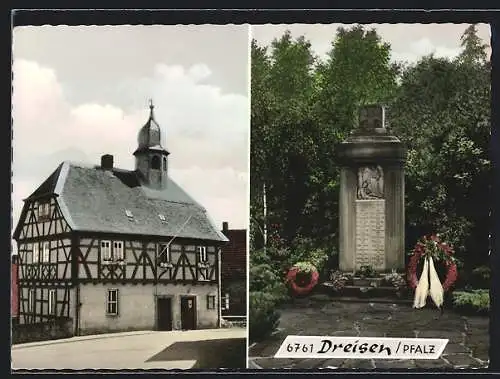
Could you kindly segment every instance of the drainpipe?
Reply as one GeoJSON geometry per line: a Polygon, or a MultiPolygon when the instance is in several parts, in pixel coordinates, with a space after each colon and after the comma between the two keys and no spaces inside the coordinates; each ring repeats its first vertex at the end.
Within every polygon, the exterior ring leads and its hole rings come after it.
{"type": "Polygon", "coordinates": [[[75,289],[75,326],[74,335],[78,337],[80,330],[80,312],[81,308],[80,297],[80,287],[78,283],[75,289]]]}

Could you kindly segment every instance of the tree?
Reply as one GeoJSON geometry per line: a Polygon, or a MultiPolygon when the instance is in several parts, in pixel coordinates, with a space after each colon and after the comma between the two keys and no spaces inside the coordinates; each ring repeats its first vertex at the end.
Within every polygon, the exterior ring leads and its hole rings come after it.
{"type": "Polygon", "coordinates": [[[319,67],[319,73],[323,76],[320,100],[321,107],[326,110],[323,114],[323,121],[330,124],[339,133],[337,138],[341,140],[345,138],[347,133],[357,124],[357,114],[360,107],[367,104],[376,103],[388,103],[393,99],[397,86],[398,66],[390,63],[391,51],[390,45],[382,40],[374,29],[366,30],[363,26],[359,25],[349,29],[339,28],[326,62],[319,67]]]}
{"type": "Polygon", "coordinates": [[[382,42],[375,31],[365,31],[362,26],[349,29],[340,28],[326,62],[320,62],[312,53],[310,44],[303,36],[294,40],[288,32],[272,42],[269,48],[259,47],[254,40],[252,44],[252,124],[251,160],[252,214],[256,220],[261,216],[261,197],[263,180],[267,182],[269,216],[284,227],[282,232],[289,243],[301,236],[314,237],[318,244],[336,245],[335,237],[338,227],[338,194],[339,174],[334,155],[334,145],[342,140],[354,125],[354,114],[360,104],[390,99],[396,87],[397,69],[390,62],[390,47],[382,42]]]}
{"type": "Polygon", "coordinates": [[[482,43],[481,38],[477,34],[477,29],[476,24],[472,24],[465,30],[461,37],[461,45],[463,49],[459,57],[459,62],[467,64],[483,64],[486,60],[486,51],[487,45],[482,43]]]}
{"type": "Polygon", "coordinates": [[[404,72],[398,97],[391,106],[390,118],[393,129],[406,143],[409,149],[406,171],[406,216],[408,227],[407,240],[409,248],[420,235],[432,232],[441,232],[455,245],[464,260],[472,265],[487,258],[487,246],[488,190],[490,178],[490,167],[488,155],[490,104],[489,63],[485,61],[484,45],[478,45],[474,27],[468,27],[462,38],[464,50],[455,60],[441,59],[431,56],[425,57],[404,72]]]}

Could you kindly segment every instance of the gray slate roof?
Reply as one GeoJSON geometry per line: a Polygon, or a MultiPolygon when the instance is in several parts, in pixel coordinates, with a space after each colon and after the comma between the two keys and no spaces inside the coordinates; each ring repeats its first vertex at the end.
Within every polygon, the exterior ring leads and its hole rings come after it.
{"type": "Polygon", "coordinates": [[[106,171],[98,166],[88,166],[76,163],[63,162],[56,170],[27,200],[51,193],[58,195],[58,202],[64,217],[74,231],[89,231],[172,237],[189,238],[216,241],[228,241],[211,219],[206,210],[192,198],[170,178],[164,190],[154,190],[141,185],[138,172],[118,169],[106,171]],[[133,219],[126,216],[126,209],[133,213],[133,219]],[[165,215],[166,223],[159,219],[159,214],[165,215]]]}

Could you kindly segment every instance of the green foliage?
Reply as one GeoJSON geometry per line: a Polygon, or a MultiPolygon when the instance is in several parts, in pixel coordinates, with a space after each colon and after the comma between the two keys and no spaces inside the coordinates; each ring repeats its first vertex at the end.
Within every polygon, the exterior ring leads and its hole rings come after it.
{"type": "Polygon", "coordinates": [[[324,271],[326,267],[325,267],[331,253],[325,248],[315,246],[313,240],[301,237],[297,237],[292,243],[290,250],[290,255],[287,263],[291,266],[296,264],[298,262],[308,262],[314,266],[320,273],[324,271]]]}
{"type": "Polygon", "coordinates": [[[392,128],[409,148],[406,169],[406,220],[411,233],[407,233],[407,243],[414,244],[418,236],[435,230],[452,244],[458,256],[469,266],[487,259],[488,202],[491,167],[488,155],[490,107],[490,63],[485,61],[484,47],[474,44],[473,28],[468,28],[463,40],[465,49],[455,61],[429,56],[406,68],[403,73],[397,97],[390,107],[389,120],[392,128]],[[466,254],[466,251],[480,251],[482,255],[466,254]]]}
{"type": "Polygon", "coordinates": [[[263,250],[251,252],[250,284],[249,325],[250,339],[255,340],[263,338],[273,332],[279,322],[279,312],[276,310],[277,306],[288,298],[287,290],[282,275],[269,263],[269,259],[263,250]]]}
{"type": "Polygon", "coordinates": [[[489,312],[490,308],[490,299],[489,290],[483,289],[480,289],[469,292],[461,291],[457,291],[453,293],[453,306],[459,310],[465,311],[469,313],[485,313],[489,312]]]}
{"type": "Polygon", "coordinates": [[[275,266],[265,263],[258,264],[252,263],[250,269],[250,291],[264,292],[272,296],[276,304],[283,302],[287,299],[287,291],[283,273],[275,266]]]}
{"type": "Polygon", "coordinates": [[[256,341],[266,337],[273,331],[275,330],[279,323],[280,314],[276,310],[276,301],[272,294],[259,291],[251,291],[249,297],[249,337],[251,341],[256,341]]]}
{"type": "Polygon", "coordinates": [[[316,267],[310,263],[308,262],[298,262],[293,265],[293,266],[299,270],[299,272],[306,273],[311,273],[315,271],[316,269],[316,267]]]}
{"type": "MultiPolygon", "coordinates": [[[[268,218],[279,220],[283,225],[282,235],[289,245],[299,235],[314,236],[316,244],[337,245],[339,173],[335,161],[333,147],[352,129],[359,104],[381,98],[390,99],[396,86],[396,72],[389,62],[390,50],[373,31],[365,31],[361,26],[350,29],[340,29],[326,62],[321,62],[313,55],[309,41],[302,37],[293,39],[288,32],[267,47],[260,47],[256,41],[252,42],[251,190],[252,218],[263,226],[263,187],[266,183],[268,218]]],[[[255,248],[263,247],[258,244],[255,248]]]]}
{"type": "Polygon", "coordinates": [[[362,26],[339,29],[324,61],[314,56],[309,41],[302,37],[294,39],[288,32],[265,47],[252,41],[251,168],[251,250],[264,248],[264,224],[279,223],[279,243],[271,243],[253,258],[251,264],[266,264],[280,283],[287,269],[297,262],[311,262],[322,274],[336,252],[335,248],[338,244],[339,167],[335,156],[335,145],[346,137],[357,123],[357,113],[360,106],[369,103],[384,103],[388,105],[388,122],[391,129],[408,146],[408,157],[405,170],[406,249],[411,249],[419,237],[436,231],[452,245],[458,258],[469,268],[484,264],[488,259],[488,201],[492,170],[488,154],[490,135],[490,64],[486,59],[486,51],[473,25],[465,30],[461,40],[463,52],[454,60],[427,56],[412,64],[391,61],[391,47],[374,31],[362,26]],[[264,184],[266,189],[267,220],[263,216],[264,184]]]}
{"type": "Polygon", "coordinates": [[[250,287],[252,291],[260,291],[264,290],[281,279],[274,273],[271,266],[267,264],[259,264],[257,265],[253,265],[250,269],[250,287]]]}

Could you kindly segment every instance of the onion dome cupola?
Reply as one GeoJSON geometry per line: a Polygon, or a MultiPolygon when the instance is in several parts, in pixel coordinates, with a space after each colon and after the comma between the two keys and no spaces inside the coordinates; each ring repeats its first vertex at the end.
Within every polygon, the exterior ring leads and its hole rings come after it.
{"type": "Polygon", "coordinates": [[[150,113],[149,118],[145,125],[140,130],[138,136],[138,146],[134,153],[136,164],[136,170],[140,173],[145,185],[154,189],[160,190],[164,188],[167,182],[168,164],[168,158],[169,152],[161,145],[161,129],[154,116],[154,105],[150,100],[150,113]]]}

